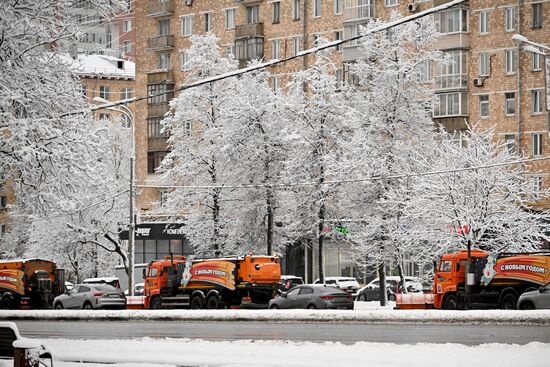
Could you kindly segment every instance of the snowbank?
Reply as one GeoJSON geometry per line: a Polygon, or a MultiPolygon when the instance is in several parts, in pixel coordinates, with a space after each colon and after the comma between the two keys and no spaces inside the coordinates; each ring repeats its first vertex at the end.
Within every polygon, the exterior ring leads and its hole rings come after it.
{"type": "Polygon", "coordinates": [[[478,323],[497,324],[550,325],[550,310],[532,310],[528,311],[496,310],[448,311],[440,310],[394,310],[391,305],[385,308],[381,307],[375,302],[355,302],[356,310],[207,310],[11,310],[0,310],[0,320],[46,319],[51,320],[172,320],[187,321],[234,321],[319,322],[406,323],[404,324],[431,323],[480,324],[478,323]]]}
{"type": "MultiPolygon", "coordinates": [[[[57,359],[55,366],[75,366],[73,361],[110,362],[124,363],[125,367],[139,364],[140,367],[149,366],[214,366],[218,367],[249,366],[275,367],[348,366],[421,367],[444,364],[455,367],[466,366],[484,366],[514,367],[518,366],[529,367],[547,366],[547,359],[550,352],[550,344],[530,343],[526,345],[502,344],[485,344],[471,347],[458,344],[426,344],[404,345],[389,343],[373,343],[359,342],[352,345],[330,342],[321,343],[303,342],[242,340],[231,342],[221,342],[185,339],[158,339],[144,338],[133,340],[83,340],[49,339],[44,341],[57,359]]],[[[93,367],[93,363],[85,366],[93,367]]]]}

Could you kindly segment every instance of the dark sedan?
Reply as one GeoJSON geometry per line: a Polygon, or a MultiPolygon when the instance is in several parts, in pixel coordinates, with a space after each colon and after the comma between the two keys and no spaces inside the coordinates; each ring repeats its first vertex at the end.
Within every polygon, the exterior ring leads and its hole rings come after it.
{"type": "Polygon", "coordinates": [[[269,308],[274,309],[353,309],[354,305],[351,295],[343,291],[333,287],[324,285],[300,285],[281,295],[273,299],[269,303],[269,308]]]}

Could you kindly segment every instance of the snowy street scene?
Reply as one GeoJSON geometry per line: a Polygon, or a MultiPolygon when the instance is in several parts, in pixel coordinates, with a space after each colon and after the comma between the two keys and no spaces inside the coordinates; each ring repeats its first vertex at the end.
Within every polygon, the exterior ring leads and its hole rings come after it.
{"type": "Polygon", "coordinates": [[[547,366],[550,341],[550,5],[545,1],[477,0],[3,0],[0,23],[0,367],[106,366],[165,367],[281,366],[547,366]]]}

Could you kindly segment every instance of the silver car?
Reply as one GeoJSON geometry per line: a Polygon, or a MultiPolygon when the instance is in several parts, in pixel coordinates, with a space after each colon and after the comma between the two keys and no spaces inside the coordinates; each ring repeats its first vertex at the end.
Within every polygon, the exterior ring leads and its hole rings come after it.
{"type": "Polygon", "coordinates": [[[550,309],[550,283],[548,283],[542,286],[537,290],[532,291],[523,293],[519,298],[517,304],[517,308],[521,310],[536,309],[550,309]]]}
{"type": "Polygon", "coordinates": [[[126,297],[122,291],[110,285],[104,284],[79,284],[65,293],[56,297],[53,304],[54,309],[90,309],[113,308],[117,308],[122,309],[126,308],[126,297]]]}
{"type": "Polygon", "coordinates": [[[269,309],[344,309],[353,310],[354,304],[351,295],[341,290],[334,287],[323,285],[299,285],[289,291],[269,301],[269,309]]]}

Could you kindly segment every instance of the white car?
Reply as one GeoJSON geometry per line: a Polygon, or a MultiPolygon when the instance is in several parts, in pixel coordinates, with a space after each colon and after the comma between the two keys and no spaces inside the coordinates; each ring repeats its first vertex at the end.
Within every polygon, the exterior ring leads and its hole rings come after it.
{"type": "MultiPolygon", "coordinates": [[[[335,277],[325,277],[325,280],[324,284],[331,286],[337,287],[345,291],[350,294],[355,294],[359,288],[359,283],[355,278],[351,277],[346,277],[339,276],[335,277]]],[[[313,284],[322,284],[321,280],[317,278],[313,284]]]]}
{"type": "MultiPolygon", "coordinates": [[[[379,278],[376,278],[357,291],[357,301],[380,301],[379,293],[380,283],[379,278]]],[[[401,279],[399,276],[386,276],[387,299],[391,301],[396,301],[396,293],[399,285],[400,287],[401,279]]],[[[422,284],[419,279],[415,277],[405,276],[404,278],[409,292],[422,292],[422,284]]]]}

